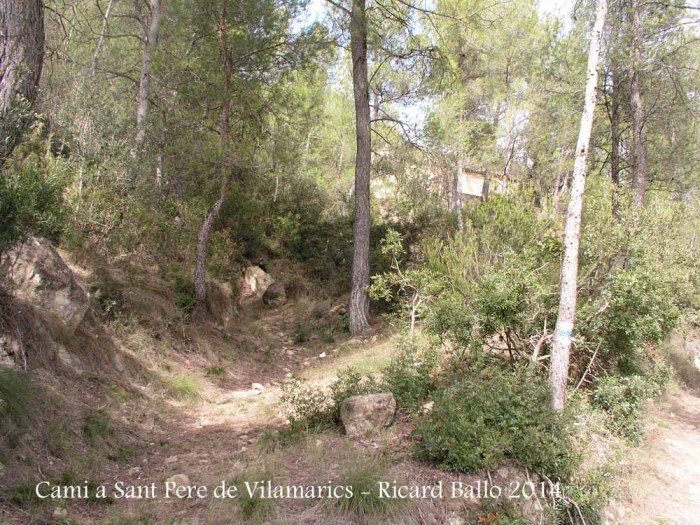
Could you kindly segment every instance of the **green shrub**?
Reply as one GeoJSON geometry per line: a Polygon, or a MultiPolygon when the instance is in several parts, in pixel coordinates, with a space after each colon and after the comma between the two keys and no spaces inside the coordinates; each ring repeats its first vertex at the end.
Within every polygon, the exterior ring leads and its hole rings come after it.
{"type": "Polygon", "coordinates": [[[422,403],[436,389],[438,379],[437,375],[440,355],[437,347],[430,347],[422,351],[412,347],[408,347],[392,360],[388,366],[382,371],[383,379],[383,385],[382,390],[392,392],[399,407],[413,411],[419,409],[422,403]]]}
{"type": "Polygon", "coordinates": [[[294,330],[293,340],[294,344],[302,344],[309,341],[309,339],[312,333],[312,328],[309,326],[299,323],[301,324],[297,324],[294,330]]]}
{"type": "Polygon", "coordinates": [[[65,220],[65,209],[63,205],[63,191],[66,181],[64,173],[65,167],[62,160],[53,158],[47,151],[49,144],[42,136],[44,125],[39,121],[35,127],[33,136],[25,143],[17,147],[0,171],[0,254],[27,235],[34,234],[57,239],[63,228],[65,220]]]}
{"type": "Polygon", "coordinates": [[[596,383],[592,399],[592,405],[608,413],[612,421],[612,431],[634,443],[641,443],[645,435],[643,419],[643,409],[648,400],[659,395],[668,379],[668,369],[663,368],[649,376],[608,376],[600,378],[596,383]]]}
{"type": "Polygon", "coordinates": [[[493,468],[509,457],[515,458],[524,466],[554,479],[566,479],[575,468],[575,456],[569,445],[570,433],[568,420],[551,409],[548,390],[545,382],[533,375],[489,367],[471,373],[451,387],[437,393],[434,397],[434,409],[418,423],[415,433],[418,438],[418,456],[436,463],[444,469],[466,472],[493,468]]]}
{"type": "Polygon", "coordinates": [[[103,439],[113,435],[115,432],[110,419],[104,408],[91,409],[86,415],[83,426],[83,434],[92,442],[94,442],[101,438],[103,439]]]}
{"type": "Polygon", "coordinates": [[[338,507],[345,512],[354,514],[359,517],[365,517],[369,515],[375,515],[384,511],[392,500],[380,497],[378,486],[379,481],[387,481],[382,464],[375,458],[366,458],[350,463],[342,478],[340,485],[347,487],[352,487],[352,497],[343,497],[336,500],[338,507]]]}
{"type": "Polygon", "coordinates": [[[178,375],[168,380],[168,389],[174,394],[174,396],[180,399],[191,400],[197,398],[201,389],[200,383],[195,379],[191,377],[183,375],[178,375]]]}
{"type": "Polygon", "coordinates": [[[348,398],[353,396],[371,394],[377,393],[382,391],[382,386],[373,376],[364,376],[357,369],[349,368],[338,372],[338,379],[330,386],[330,398],[332,405],[332,416],[335,422],[339,421],[340,415],[340,407],[343,401],[348,398]]]}
{"type": "Polygon", "coordinates": [[[69,419],[64,416],[50,423],[47,428],[47,439],[49,451],[56,457],[63,457],[70,449],[73,444],[72,439],[72,430],[69,419]]]}
{"type": "Polygon", "coordinates": [[[290,424],[293,431],[301,431],[318,430],[330,426],[333,422],[333,408],[327,392],[305,384],[301,379],[295,378],[282,386],[282,403],[287,407],[290,424]]]}
{"type": "MultiPolygon", "coordinates": [[[[2,417],[0,421],[6,418],[13,423],[17,425],[22,425],[27,423],[31,419],[32,407],[30,401],[35,392],[27,377],[23,374],[0,368],[0,414],[2,417]]],[[[0,429],[2,429],[2,424],[0,424],[0,429]]]]}
{"type": "Polygon", "coordinates": [[[234,501],[238,504],[240,510],[243,517],[253,523],[264,523],[266,519],[274,509],[275,502],[274,498],[262,498],[259,491],[255,491],[251,494],[246,485],[246,481],[252,490],[256,482],[263,483],[268,480],[272,480],[273,476],[267,472],[246,472],[236,476],[230,483],[238,488],[237,496],[234,501]]]}

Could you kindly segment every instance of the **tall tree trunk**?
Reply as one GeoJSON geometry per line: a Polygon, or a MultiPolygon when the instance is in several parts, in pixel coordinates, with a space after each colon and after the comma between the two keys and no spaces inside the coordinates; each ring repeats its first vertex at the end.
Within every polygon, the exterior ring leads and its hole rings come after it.
{"type": "Polygon", "coordinates": [[[349,308],[349,326],[351,334],[356,335],[370,331],[369,316],[369,301],[367,289],[370,283],[370,182],[371,160],[371,133],[367,52],[366,0],[353,0],[352,5],[350,29],[351,33],[351,47],[356,125],[355,206],[355,217],[353,233],[353,255],[351,285],[351,294],[349,308]]]}
{"type": "Polygon", "coordinates": [[[142,58],[141,70],[139,88],[137,102],[137,115],[135,144],[131,156],[137,159],[145,142],[147,122],[149,107],[149,97],[151,78],[153,55],[157,43],[159,32],[163,0],[150,0],[151,16],[149,29],[147,33],[142,58]]]}
{"type": "Polygon", "coordinates": [[[453,194],[452,211],[455,215],[457,219],[457,225],[459,233],[463,231],[462,202],[462,196],[461,179],[463,171],[463,158],[460,150],[457,152],[456,165],[453,180],[453,194]]]}
{"type": "Polygon", "coordinates": [[[106,10],[104,13],[102,25],[101,30],[95,49],[91,65],[91,76],[95,75],[97,65],[97,61],[105,38],[109,16],[110,16],[115,0],[109,0],[109,2],[106,10]]]}
{"type": "Polygon", "coordinates": [[[619,210],[620,172],[620,134],[619,130],[620,120],[620,84],[616,67],[613,65],[611,73],[610,102],[611,147],[611,179],[613,183],[613,201],[612,203],[613,213],[617,218],[619,215],[619,210]]]}
{"type": "Polygon", "coordinates": [[[231,111],[230,88],[233,71],[233,66],[227,46],[226,23],[226,0],[221,1],[221,14],[218,23],[220,53],[223,61],[224,71],[224,96],[220,121],[221,157],[220,173],[221,183],[218,199],[209,210],[198,234],[197,248],[194,277],[196,308],[201,312],[206,308],[206,275],[208,240],[212,228],[220,213],[229,191],[232,177],[231,170],[226,161],[228,143],[230,132],[230,115],[231,111]]]}
{"type": "Polygon", "coordinates": [[[563,411],[565,405],[566,391],[568,381],[569,359],[576,310],[578,262],[582,209],[586,178],[586,167],[597,95],[598,68],[607,8],[607,0],[598,0],[595,23],[591,32],[584,106],[577,145],[570,199],[566,219],[564,243],[565,247],[561,273],[561,284],[559,309],[551,355],[549,382],[552,394],[552,405],[555,410],[563,411]]]}
{"type": "Polygon", "coordinates": [[[30,121],[31,107],[37,96],[37,88],[42,71],[44,48],[43,4],[41,0],[1,0],[0,5],[0,166],[11,153],[30,121]]]}
{"type": "Polygon", "coordinates": [[[630,94],[633,113],[632,117],[633,131],[633,171],[632,176],[633,202],[635,206],[639,207],[643,206],[648,180],[647,148],[644,128],[645,120],[645,112],[641,92],[641,82],[643,31],[640,11],[641,7],[638,1],[634,0],[632,4],[632,11],[633,63],[630,85],[630,94]]]}

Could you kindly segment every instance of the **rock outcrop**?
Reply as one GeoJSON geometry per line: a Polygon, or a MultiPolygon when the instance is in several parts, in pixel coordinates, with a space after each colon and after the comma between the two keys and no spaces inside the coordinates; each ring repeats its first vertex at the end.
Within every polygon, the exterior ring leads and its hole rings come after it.
{"type": "Polygon", "coordinates": [[[2,272],[5,282],[9,284],[13,294],[62,324],[69,333],[73,333],[84,317],[89,307],[88,296],[84,289],[79,285],[73,273],[47,239],[32,237],[6,254],[2,261],[2,272]]]}
{"type": "Polygon", "coordinates": [[[396,409],[396,402],[392,393],[378,393],[380,394],[360,395],[351,397],[344,400],[341,405],[340,414],[341,420],[348,436],[355,437],[363,437],[383,429],[391,425],[396,409]]]}
{"type": "Polygon", "coordinates": [[[274,282],[268,286],[263,295],[262,300],[266,305],[275,307],[284,305],[286,303],[287,299],[285,287],[282,283],[278,282],[274,282]]]}
{"type": "Polygon", "coordinates": [[[268,287],[275,282],[274,278],[258,266],[248,266],[244,272],[244,279],[247,286],[249,287],[250,291],[259,297],[262,298],[268,287]]]}

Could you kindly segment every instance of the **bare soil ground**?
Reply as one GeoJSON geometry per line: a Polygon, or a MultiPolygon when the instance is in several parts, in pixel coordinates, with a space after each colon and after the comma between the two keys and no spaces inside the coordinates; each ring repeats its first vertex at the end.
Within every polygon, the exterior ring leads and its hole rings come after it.
{"type": "Polygon", "coordinates": [[[643,446],[632,451],[622,467],[620,498],[608,509],[608,524],[648,525],[690,525],[700,523],[700,398],[698,394],[681,389],[675,389],[667,394],[652,410],[651,429],[643,446]]]}

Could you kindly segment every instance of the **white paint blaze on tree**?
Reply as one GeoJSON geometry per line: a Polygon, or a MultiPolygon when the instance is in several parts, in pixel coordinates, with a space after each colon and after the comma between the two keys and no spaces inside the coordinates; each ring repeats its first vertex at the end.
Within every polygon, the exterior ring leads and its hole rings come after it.
{"type": "Polygon", "coordinates": [[[586,178],[587,160],[597,96],[598,72],[603,35],[603,30],[607,13],[607,0],[599,0],[596,12],[596,19],[591,33],[587,71],[584,106],[577,145],[569,205],[566,218],[564,246],[564,255],[561,272],[561,285],[559,311],[553,341],[549,374],[549,383],[552,394],[552,405],[555,410],[563,411],[565,405],[566,391],[568,380],[569,360],[576,309],[578,264],[582,209],[586,178]]]}

